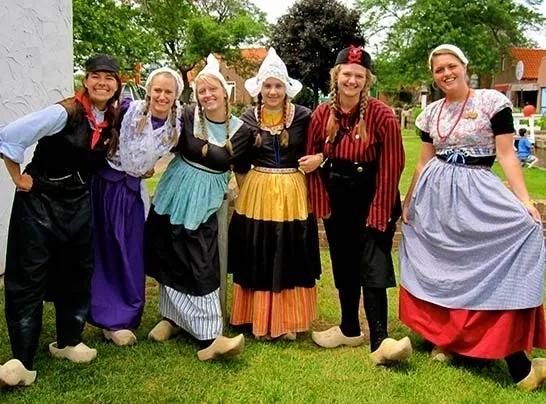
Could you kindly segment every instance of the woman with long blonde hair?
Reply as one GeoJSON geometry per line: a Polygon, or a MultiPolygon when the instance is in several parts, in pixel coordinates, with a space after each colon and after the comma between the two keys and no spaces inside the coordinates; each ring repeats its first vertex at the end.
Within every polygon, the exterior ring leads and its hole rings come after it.
{"type": "Polygon", "coordinates": [[[391,256],[392,242],[401,207],[398,185],[404,164],[404,154],[399,124],[389,106],[367,95],[373,83],[371,56],[360,46],[350,46],[339,53],[331,73],[331,91],[329,100],[316,108],[311,119],[306,156],[300,159],[300,167],[309,174],[309,189],[312,211],[317,218],[322,218],[329,244],[335,284],[338,290],[341,309],[341,324],[325,331],[313,333],[313,339],[317,345],[328,348],[344,345],[356,347],[364,342],[359,320],[359,301],[362,293],[370,334],[371,360],[376,364],[386,364],[408,358],[412,349],[408,337],[398,341],[387,336],[387,288],[395,286],[394,269],[391,256]]]}
{"type": "Polygon", "coordinates": [[[158,185],[145,232],[145,257],[147,273],[159,282],[159,309],[163,319],[150,331],[149,338],[158,342],[165,341],[183,329],[198,341],[199,349],[197,356],[202,361],[238,356],[244,349],[243,334],[230,338],[222,336],[223,321],[219,295],[220,275],[218,244],[218,222],[216,212],[220,209],[227,189],[230,166],[238,163],[252,145],[253,135],[243,122],[231,114],[229,108],[229,96],[231,89],[220,72],[218,60],[213,55],[209,55],[206,66],[195,78],[196,105],[185,106],[182,116],[184,126],[173,158],[158,185]]]}

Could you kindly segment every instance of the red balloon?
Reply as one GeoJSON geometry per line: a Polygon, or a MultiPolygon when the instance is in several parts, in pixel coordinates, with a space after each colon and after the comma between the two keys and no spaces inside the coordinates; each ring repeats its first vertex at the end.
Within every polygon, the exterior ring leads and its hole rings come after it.
{"type": "Polygon", "coordinates": [[[529,117],[534,114],[536,109],[535,108],[533,105],[526,105],[523,109],[522,111],[524,116],[527,117],[529,117]]]}

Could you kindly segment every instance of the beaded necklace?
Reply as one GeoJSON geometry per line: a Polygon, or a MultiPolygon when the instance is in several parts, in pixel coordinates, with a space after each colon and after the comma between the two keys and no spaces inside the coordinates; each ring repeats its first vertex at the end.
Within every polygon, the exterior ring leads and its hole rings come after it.
{"type": "Polygon", "coordinates": [[[436,124],[438,137],[442,140],[444,140],[450,136],[461,119],[468,101],[470,94],[470,88],[467,93],[463,104],[459,114],[455,123],[447,135],[443,136],[441,135],[440,130],[440,119],[444,106],[446,102],[446,98],[445,97],[441,105],[436,124]]]}

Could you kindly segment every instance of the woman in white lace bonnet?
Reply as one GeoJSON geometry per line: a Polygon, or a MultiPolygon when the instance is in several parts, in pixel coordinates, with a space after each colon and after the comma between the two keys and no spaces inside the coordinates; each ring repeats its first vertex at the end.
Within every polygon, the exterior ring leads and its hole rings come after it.
{"type": "Polygon", "coordinates": [[[298,159],[304,155],[311,113],[308,108],[289,102],[303,88],[300,82],[288,76],[287,67],[271,47],[256,76],[247,80],[244,85],[250,95],[257,98],[258,105],[247,110],[240,118],[252,128],[256,140],[252,152],[251,161],[254,167],[235,167],[241,189],[230,224],[229,235],[229,272],[233,273],[234,285],[231,323],[235,325],[251,324],[254,337],[261,339],[281,338],[294,341],[297,332],[306,332],[315,318],[317,295],[315,283],[321,272],[316,222],[308,210],[306,185],[303,173],[298,170],[298,159]]]}
{"type": "Polygon", "coordinates": [[[166,66],[151,72],[147,79],[145,100],[132,101],[129,97],[121,101],[122,117],[118,149],[92,181],[93,214],[95,231],[95,265],[92,281],[92,293],[88,322],[103,329],[104,336],[118,346],[134,345],[137,339],[133,332],[140,324],[145,301],[145,276],[143,250],[145,221],[149,208],[149,197],[142,178],[152,175],[156,162],[177,143],[181,127],[180,112],[178,101],[184,87],[181,75],[166,66]]]}

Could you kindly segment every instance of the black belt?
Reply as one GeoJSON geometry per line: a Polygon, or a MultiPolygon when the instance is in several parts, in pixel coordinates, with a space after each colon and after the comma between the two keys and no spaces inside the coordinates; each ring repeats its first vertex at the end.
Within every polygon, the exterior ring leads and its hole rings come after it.
{"type": "Polygon", "coordinates": [[[321,167],[324,169],[338,173],[344,175],[355,175],[361,174],[371,169],[375,169],[375,166],[377,166],[377,162],[353,162],[348,160],[340,159],[332,159],[326,158],[321,167]]]}
{"type": "Polygon", "coordinates": [[[455,155],[452,153],[447,153],[445,154],[436,154],[436,157],[441,160],[450,163],[459,165],[476,166],[483,166],[490,167],[494,164],[495,156],[485,156],[481,157],[469,156],[461,154],[455,155]]]}

